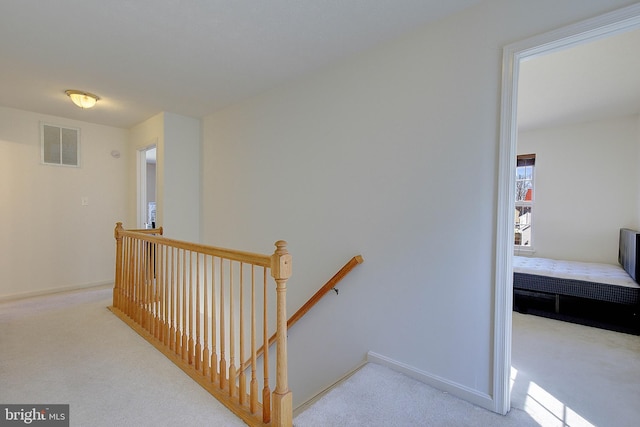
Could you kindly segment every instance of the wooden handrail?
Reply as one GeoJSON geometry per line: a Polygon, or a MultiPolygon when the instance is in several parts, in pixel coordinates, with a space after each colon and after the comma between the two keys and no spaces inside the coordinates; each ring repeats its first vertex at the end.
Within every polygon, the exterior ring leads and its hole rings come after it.
{"type": "Polygon", "coordinates": [[[271,265],[271,256],[253,253],[244,251],[234,250],[172,239],[162,236],[155,235],[159,229],[162,235],[162,226],[158,229],[152,229],[130,230],[121,229],[118,233],[120,237],[128,236],[137,238],[146,242],[162,244],[177,248],[232,260],[256,265],[269,268],[271,265]],[[144,233],[144,237],[139,235],[144,233]]]}
{"type": "MultiPolygon", "coordinates": [[[[290,328],[299,320],[331,290],[350,272],[358,265],[364,262],[362,255],[357,255],[352,258],[328,281],[297,311],[287,320],[287,330],[290,328]]],[[[256,351],[257,357],[260,357],[264,352],[265,349],[264,345],[256,351]]],[[[268,344],[269,348],[276,340],[276,334],[274,334],[269,339],[268,344]]],[[[242,366],[243,371],[251,365],[251,359],[248,359],[242,366]]]]}
{"type": "Polygon", "coordinates": [[[158,227],[160,228],[144,229],[126,229],[128,230],[122,229],[122,231],[134,232],[144,234],[163,235],[163,227],[158,227]]]}

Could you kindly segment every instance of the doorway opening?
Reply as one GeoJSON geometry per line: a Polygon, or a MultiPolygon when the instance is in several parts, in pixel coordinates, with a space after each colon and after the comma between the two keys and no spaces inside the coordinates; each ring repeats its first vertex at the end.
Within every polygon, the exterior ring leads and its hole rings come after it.
{"type": "Polygon", "coordinates": [[[157,148],[155,143],[138,150],[137,155],[137,180],[138,186],[137,197],[138,203],[137,216],[138,228],[142,228],[147,229],[156,228],[156,220],[157,184],[157,148]]]}
{"type": "Polygon", "coordinates": [[[517,112],[518,90],[520,64],[524,61],[542,55],[628,31],[640,28],[640,5],[636,4],[607,14],[506,46],[503,50],[502,100],[499,156],[499,177],[497,217],[495,311],[494,342],[494,369],[493,374],[494,394],[493,399],[495,412],[506,414],[511,408],[510,388],[512,331],[513,259],[515,194],[516,184],[515,170],[516,166],[518,121],[517,112]]]}

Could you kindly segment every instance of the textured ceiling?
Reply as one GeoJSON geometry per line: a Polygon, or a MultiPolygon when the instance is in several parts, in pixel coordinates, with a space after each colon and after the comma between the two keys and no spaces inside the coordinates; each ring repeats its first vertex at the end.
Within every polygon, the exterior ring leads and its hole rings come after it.
{"type": "Polygon", "coordinates": [[[0,4],[0,105],[19,109],[119,127],[128,128],[162,111],[200,118],[230,104],[265,91],[347,57],[399,36],[479,2],[475,0],[234,0],[3,0],[0,4]],[[102,97],[97,108],[84,111],[72,105],[64,93],[64,89],[76,89],[94,93],[102,97]]]}

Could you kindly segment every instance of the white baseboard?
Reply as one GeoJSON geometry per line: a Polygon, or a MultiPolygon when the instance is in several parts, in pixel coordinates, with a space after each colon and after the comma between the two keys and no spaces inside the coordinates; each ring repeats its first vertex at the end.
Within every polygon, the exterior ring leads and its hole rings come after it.
{"type": "Polygon", "coordinates": [[[489,394],[482,393],[465,386],[419,370],[415,368],[382,355],[369,351],[367,354],[367,361],[381,365],[406,375],[416,380],[460,398],[480,407],[484,408],[493,412],[494,410],[494,403],[492,398],[489,394]]]}
{"type": "Polygon", "coordinates": [[[0,297],[0,302],[12,301],[22,299],[40,296],[42,296],[85,289],[113,286],[113,280],[108,281],[98,282],[79,285],[68,286],[68,287],[53,288],[42,290],[14,294],[2,295],[0,297]]]}

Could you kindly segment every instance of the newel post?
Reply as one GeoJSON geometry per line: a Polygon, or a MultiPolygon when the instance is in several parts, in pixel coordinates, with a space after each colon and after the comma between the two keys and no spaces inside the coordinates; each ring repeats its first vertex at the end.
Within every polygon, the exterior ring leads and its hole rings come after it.
{"type": "Polygon", "coordinates": [[[286,301],[286,287],[287,281],[292,273],[292,258],[286,249],[287,242],[283,241],[279,241],[275,243],[276,249],[274,253],[271,257],[271,274],[276,283],[277,324],[276,335],[277,348],[276,361],[276,387],[273,393],[272,405],[273,411],[273,426],[288,427],[292,426],[292,392],[288,389],[287,358],[287,324],[286,301]]]}
{"type": "Polygon", "coordinates": [[[121,232],[125,230],[122,226],[122,222],[117,222],[114,232],[114,236],[116,240],[116,256],[115,275],[113,295],[113,306],[120,309],[120,303],[119,299],[122,291],[122,271],[123,267],[122,244],[122,237],[121,232]]]}

